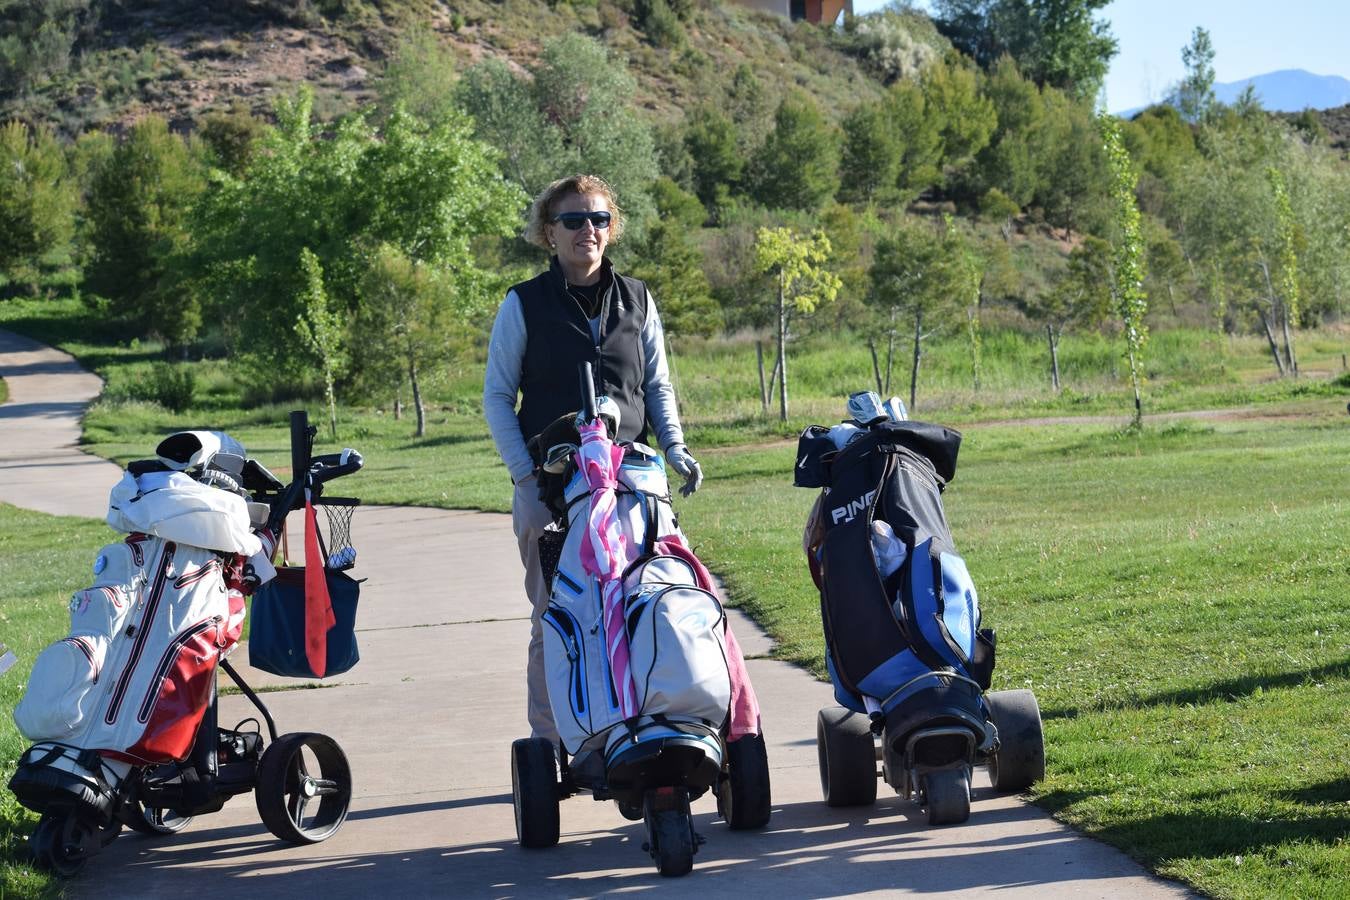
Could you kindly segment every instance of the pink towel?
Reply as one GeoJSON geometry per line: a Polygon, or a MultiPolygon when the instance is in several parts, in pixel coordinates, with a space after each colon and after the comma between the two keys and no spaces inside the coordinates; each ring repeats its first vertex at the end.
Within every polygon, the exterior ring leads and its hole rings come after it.
{"type": "MultiPolygon", "coordinates": [[[[731,742],[748,735],[760,734],[760,711],[740,647],[728,622],[725,632],[727,658],[731,681],[731,706],[727,740],[731,742]]],[[[695,572],[699,587],[712,593],[722,600],[710,572],[678,535],[668,535],[655,542],[654,549],[655,554],[674,556],[689,562],[695,572]]]]}
{"type": "Polygon", "coordinates": [[[635,687],[631,676],[629,649],[624,624],[622,574],[636,551],[628,546],[627,539],[619,525],[614,491],[624,451],[608,439],[603,421],[597,418],[593,423],[578,426],[581,442],[577,459],[579,468],[590,490],[590,505],[586,539],[581,548],[581,561],[584,570],[596,578],[601,588],[603,619],[608,659],[618,694],[620,710],[625,719],[638,715],[635,687]]]}

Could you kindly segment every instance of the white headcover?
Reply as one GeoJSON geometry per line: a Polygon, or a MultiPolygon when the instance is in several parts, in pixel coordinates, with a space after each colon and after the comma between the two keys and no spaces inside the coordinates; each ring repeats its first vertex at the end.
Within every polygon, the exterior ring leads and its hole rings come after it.
{"type": "Polygon", "coordinates": [[[141,532],[197,547],[252,556],[262,548],[259,539],[251,530],[248,506],[241,496],[200,483],[180,472],[155,472],[143,474],[138,478],[127,472],[112,489],[106,522],[120,532],[141,532]]]}

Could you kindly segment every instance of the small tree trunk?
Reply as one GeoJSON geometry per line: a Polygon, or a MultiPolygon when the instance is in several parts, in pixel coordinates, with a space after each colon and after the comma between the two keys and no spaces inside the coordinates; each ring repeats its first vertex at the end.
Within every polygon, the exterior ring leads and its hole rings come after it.
{"type": "Polygon", "coordinates": [[[417,422],[415,436],[420,437],[426,436],[426,421],[424,405],[422,399],[418,380],[416,362],[409,359],[409,376],[417,422]]]}
{"type": "Polygon", "coordinates": [[[780,388],[780,420],[784,422],[788,421],[788,398],[786,354],[787,322],[786,302],[784,292],[784,275],[780,268],[778,286],[778,345],[780,388]]]}
{"type": "Polygon", "coordinates": [[[1293,344],[1289,319],[1288,307],[1282,303],[1280,313],[1282,327],[1286,372],[1294,378],[1298,377],[1298,367],[1293,344]]]}
{"type": "Polygon", "coordinates": [[[325,368],[325,375],[326,398],[328,403],[330,419],[330,428],[331,438],[335,441],[337,440],[335,395],[333,374],[331,368],[325,368]]]}
{"type": "Polygon", "coordinates": [[[873,370],[878,394],[884,394],[883,385],[879,367],[878,357],[874,340],[870,338],[868,340],[868,348],[870,352],[873,370]]]}
{"type": "Polygon", "coordinates": [[[884,393],[889,396],[891,392],[891,385],[892,367],[894,355],[894,345],[896,333],[895,326],[896,309],[893,306],[890,311],[890,324],[888,332],[887,361],[884,393]]]}
{"type": "Polygon", "coordinates": [[[1129,360],[1131,372],[1131,380],[1133,389],[1135,410],[1133,422],[1135,428],[1142,428],[1142,405],[1141,398],[1140,381],[1135,353],[1132,348],[1129,353],[1129,360]]]}
{"type": "Polygon", "coordinates": [[[972,360],[973,388],[976,393],[980,392],[981,388],[980,328],[978,313],[978,306],[974,309],[968,309],[968,334],[970,341],[972,360]]]}
{"type": "Polygon", "coordinates": [[[1052,324],[1047,323],[1046,328],[1050,354],[1052,382],[1052,388],[1055,392],[1059,392],[1061,388],[1060,374],[1057,355],[1058,334],[1056,333],[1052,324]]]}
{"type": "Polygon", "coordinates": [[[759,379],[760,395],[763,413],[767,415],[769,400],[770,396],[769,391],[769,386],[766,382],[764,364],[762,342],[757,340],[755,346],[756,347],[757,365],[759,379]]]}
{"type": "Polygon", "coordinates": [[[916,408],[916,390],[921,358],[922,322],[922,308],[915,311],[915,323],[911,377],[909,410],[912,415],[916,408]]]}
{"type": "Polygon", "coordinates": [[[403,406],[401,392],[401,384],[396,390],[393,406],[393,414],[396,421],[401,419],[403,410],[403,406]]]}
{"type": "Polygon", "coordinates": [[[675,367],[673,348],[669,332],[665,332],[665,346],[669,379],[674,396],[677,415],[683,420],[683,411],[680,402],[680,394],[675,367]]]}
{"type": "Polygon", "coordinates": [[[1263,326],[1264,332],[1278,372],[1282,377],[1285,373],[1284,364],[1268,318],[1265,311],[1258,300],[1253,300],[1253,305],[1263,326]]]}

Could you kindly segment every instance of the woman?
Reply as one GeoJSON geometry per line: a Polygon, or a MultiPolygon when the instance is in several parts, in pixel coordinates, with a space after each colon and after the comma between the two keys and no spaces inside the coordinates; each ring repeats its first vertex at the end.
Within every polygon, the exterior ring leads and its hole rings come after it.
{"type": "Polygon", "coordinates": [[[528,716],[533,736],[558,742],[545,684],[541,616],[549,602],[549,590],[540,568],[538,538],[553,516],[538,496],[534,462],[526,447],[527,441],[558,417],[582,406],[578,372],[580,362],[590,361],[596,380],[596,394],[614,399],[620,410],[617,440],[651,443],[650,431],[673,469],[686,481],[681,491],[686,497],[701,485],[702,471],[684,443],[664,349],[663,332],[651,294],[642,282],[615,272],[604,251],[623,234],[624,216],[609,185],[594,175],[578,175],[552,182],[532,203],[524,236],[528,241],[553,253],[548,270],[511,288],[498,311],[490,339],[483,398],[485,416],[498,451],[515,485],[512,509],[513,525],[525,571],[525,588],[533,607],[527,674],[528,716]]]}

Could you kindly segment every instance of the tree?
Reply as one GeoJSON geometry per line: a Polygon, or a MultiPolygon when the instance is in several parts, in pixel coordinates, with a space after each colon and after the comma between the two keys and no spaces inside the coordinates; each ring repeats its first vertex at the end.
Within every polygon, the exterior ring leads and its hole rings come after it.
{"type": "Polygon", "coordinates": [[[843,144],[840,171],[841,178],[840,200],[871,202],[893,192],[898,175],[901,155],[899,136],[888,116],[884,103],[880,101],[866,101],[853,109],[842,122],[843,144]]]}
{"type": "Polygon", "coordinates": [[[214,164],[237,177],[242,175],[248,168],[268,127],[264,121],[254,116],[243,105],[237,105],[227,113],[211,113],[205,116],[199,126],[198,133],[209,149],[214,164]]]}
{"type": "Polygon", "coordinates": [[[989,69],[1004,53],[1012,56],[1022,71],[1040,85],[1060,88],[1080,99],[1089,100],[1096,95],[1118,46],[1107,22],[1096,18],[1094,13],[1107,6],[1110,0],[935,0],[936,24],[954,47],[974,59],[982,68],[989,69]]]}
{"type": "Polygon", "coordinates": [[[1018,210],[1030,204],[1036,190],[1038,174],[1033,151],[1036,133],[1042,126],[1045,114],[1041,95],[1034,83],[1022,77],[1012,57],[1004,56],[999,59],[983,82],[982,93],[991,103],[997,123],[986,145],[979,150],[961,181],[960,188],[969,197],[982,198],[995,190],[1012,202],[1018,210]]]}
{"type": "Polygon", "coordinates": [[[1137,172],[1123,144],[1118,119],[1103,112],[1098,118],[1111,178],[1110,195],[1113,231],[1109,285],[1114,303],[1123,323],[1134,398],[1134,427],[1142,427],[1141,381],[1142,377],[1142,353],[1148,334],[1144,319],[1148,306],[1144,285],[1145,273],[1145,251],[1135,193],[1138,179],[1137,172]]]}
{"type": "Polygon", "coordinates": [[[423,391],[425,380],[452,358],[456,350],[456,335],[462,340],[475,307],[481,307],[485,298],[475,292],[456,290],[454,270],[411,259],[397,247],[382,243],[373,253],[361,286],[362,302],[357,320],[363,339],[357,350],[357,359],[367,361],[374,372],[398,372],[410,385],[416,417],[415,437],[426,435],[426,415],[423,391]]]}
{"type": "Polygon", "coordinates": [[[399,106],[423,121],[433,125],[455,116],[456,65],[454,56],[440,41],[436,32],[424,26],[416,25],[404,31],[375,85],[380,107],[387,113],[399,106]]]}
{"type": "Polygon", "coordinates": [[[1286,371],[1294,377],[1298,377],[1298,366],[1290,328],[1299,325],[1299,300],[1298,261],[1296,249],[1296,234],[1297,228],[1284,174],[1273,165],[1266,168],[1266,177],[1273,193],[1276,228],[1276,260],[1278,267],[1278,292],[1271,282],[1270,267],[1263,262],[1263,269],[1271,302],[1275,308],[1282,327],[1286,371]]]}
{"type": "Polygon", "coordinates": [[[1111,248],[1109,242],[1089,235],[1071,252],[1066,269],[1056,277],[1048,290],[1037,292],[1027,299],[1023,307],[1028,316],[1044,325],[1046,333],[1052,390],[1059,391],[1062,386],[1058,349],[1064,330],[1076,326],[1088,327],[1104,319],[1111,309],[1112,293],[1110,286],[1111,262],[1111,248]]]}
{"type": "Polygon", "coordinates": [[[942,121],[928,109],[925,93],[918,84],[906,81],[893,84],[888,90],[883,102],[900,148],[900,153],[895,185],[901,201],[912,199],[924,190],[940,182],[943,146],[942,121]]]}
{"type": "Polygon", "coordinates": [[[553,180],[577,172],[596,173],[612,185],[628,215],[628,235],[639,241],[654,211],[648,188],[659,174],[651,126],[635,110],[636,81],[621,59],[614,58],[602,44],[584,35],[569,33],[546,42],[538,62],[530,68],[529,79],[515,75],[500,61],[489,59],[470,67],[455,94],[462,106],[473,118],[475,136],[505,153],[504,171],[529,195],[536,195],[553,180]]]}
{"type": "Polygon", "coordinates": [[[322,268],[317,257],[307,248],[302,248],[299,263],[303,283],[299,299],[300,312],[295,324],[296,332],[316,357],[322,369],[325,397],[329,409],[331,438],[337,440],[335,377],[346,362],[342,321],[331,307],[324,289],[322,268]]]}
{"type": "Polygon", "coordinates": [[[870,274],[873,302],[887,310],[893,323],[898,316],[909,317],[913,323],[913,344],[910,386],[910,410],[916,409],[917,387],[921,364],[923,341],[952,320],[959,309],[964,309],[967,296],[962,289],[968,285],[968,271],[956,253],[951,229],[944,227],[939,231],[926,224],[903,222],[878,242],[870,274]]]}
{"type": "Polygon", "coordinates": [[[1215,72],[1213,65],[1215,54],[1209,33],[1206,29],[1197,26],[1193,32],[1191,41],[1181,52],[1186,74],[1175,92],[1176,103],[1183,117],[1190,122],[1199,122],[1206,116],[1215,102],[1214,90],[1215,72]]]}
{"type": "Polygon", "coordinates": [[[754,198],[766,207],[782,209],[817,210],[833,197],[839,187],[839,145],[837,132],[825,119],[813,101],[804,94],[795,94],[783,100],[775,116],[775,127],[752,161],[752,190],[754,198]]]}
{"type": "Polygon", "coordinates": [[[1051,88],[1043,91],[1045,116],[1034,140],[1034,154],[1037,161],[1037,186],[1032,203],[1041,209],[1047,222],[1064,230],[1066,235],[1075,230],[1096,231],[1103,227],[1102,198],[1108,194],[1108,173],[1099,135],[1088,106],[1073,101],[1061,92],[1051,88]]]}
{"type": "Polygon", "coordinates": [[[745,165],[745,158],[737,146],[737,128],[729,116],[711,104],[702,104],[694,109],[690,115],[684,137],[684,145],[692,160],[694,191],[714,221],[719,220],[719,210],[728,195],[739,188],[745,165]]]}
{"type": "Polygon", "coordinates": [[[634,254],[633,275],[644,281],[657,301],[664,330],[670,336],[698,335],[709,336],[720,331],[723,324],[722,312],[712,297],[708,279],[702,268],[702,255],[694,237],[703,219],[703,208],[696,198],[681,190],[672,180],[662,178],[654,186],[658,215],[642,248],[634,254]]]}
{"type": "MultiPolygon", "coordinates": [[[[277,105],[278,124],[242,180],[226,176],[200,206],[194,229],[195,244],[184,265],[191,273],[193,286],[231,327],[226,335],[235,353],[259,379],[306,378],[314,357],[292,337],[305,285],[298,264],[304,248],[317,258],[330,308],[347,323],[360,316],[361,288],[379,246],[390,245],[411,261],[447,274],[461,310],[484,304],[500,287],[497,274],[481,267],[472,244],[483,237],[506,236],[513,231],[525,199],[518,189],[501,178],[493,149],[473,139],[469,122],[459,115],[431,127],[397,107],[380,132],[360,117],[344,120],[330,130],[311,123],[309,92],[277,105]]],[[[348,342],[354,353],[367,336],[348,342]]]]}
{"type": "Polygon", "coordinates": [[[980,95],[976,72],[960,64],[941,64],[928,67],[921,76],[920,87],[924,97],[925,115],[935,120],[941,141],[939,168],[944,174],[958,169],[987,144],[996,124],[996,115],[993,105],[988,98],[980,95]]]}
{"type": "Polygon", "coordinates": [[[111,155],[100,161],[93,173],[87,208],[89,259],[84,271],[88,288],[111,301],[113,313],[144,333],[158,334],[173,344],[193,339],[201,323],[201,309],[192,297],[180,289],[169,261],[189,244],[188,211],[205,186],[202,171],[183,140],[169,131],[165,120],[153,114],[136,123],[111,155]]]}
{"type": "Polygon", "coordinates": [[[67,254],[74,231],[74,218],[78,195],[77,185],[68,168],[60,145],[50,130],[40,127],[31,131],[25,124],[15,121],[0,126],[0,272],[12,282],[24,282],[36,287],[43,263],[54,254],[67,254]]]}
{"type": "Polygon", "coordinates": [[[822,230],[807,236],[789,228],[760,228],[756,235],[755,249],[757,269],[773,276],[776,290],[777,352],[778,359],[780,420],[786,422],[788,418],[788,388],[787,349],[791,313],[810,313],[820,304],[834,301],[841,284],[837,276],[825,268],[831,254],[831,243],[822,230]]]}

